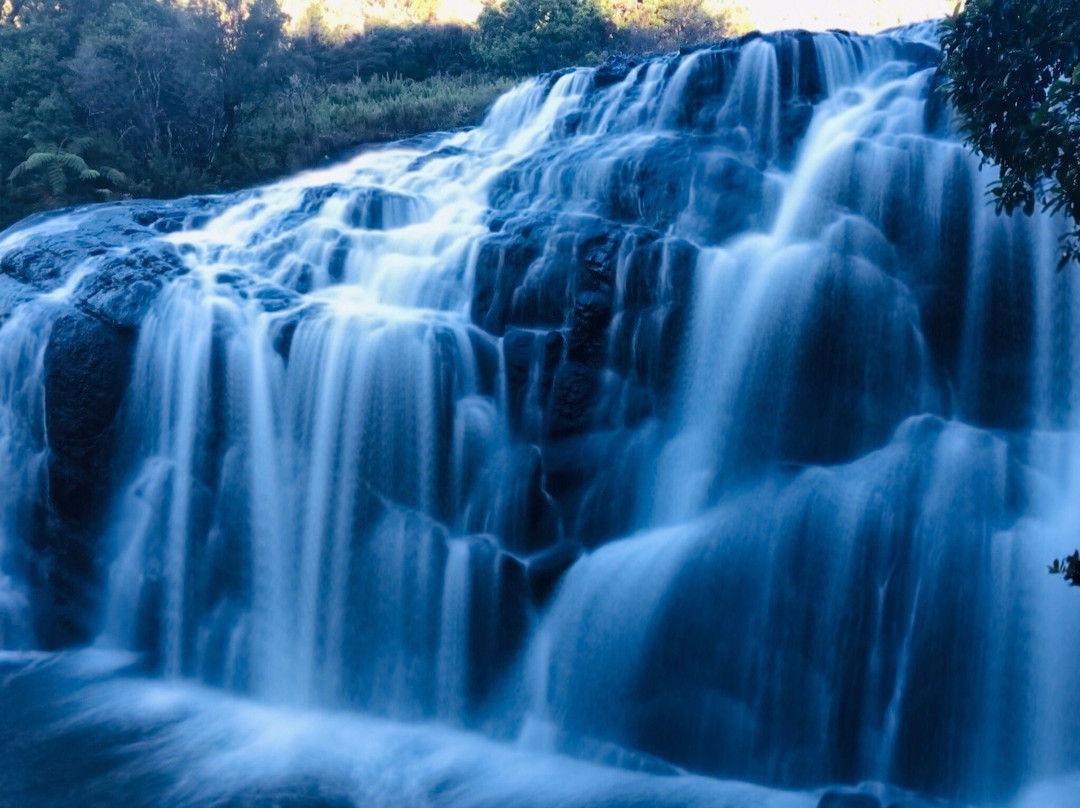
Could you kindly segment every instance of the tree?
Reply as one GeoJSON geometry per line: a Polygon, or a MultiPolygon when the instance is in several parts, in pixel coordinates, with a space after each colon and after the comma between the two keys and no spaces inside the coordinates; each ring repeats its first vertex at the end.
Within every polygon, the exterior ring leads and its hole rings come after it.
{"type": "Polygon", "coordinates": [[[943,68],[947,81],[943,87],[957,110],[962,134],[984,159],[998,165],[999,179],[991,188],[998,210],[1010,213],[1018,208],[1030,215],[1038,204],[1052,212],[1064,212],[1073,226],[1063,241],[1061,266],[1080,257],[1080,0],[971,0],[946,21],[942,29],[943,68]]]}
{"type": "Polygon", "coordinates": [[[282,12],[278,0],[225,0],[221,5],[208,1],[207,6],[212,12],[219,5],[219,17],[222,23],[222,54],[221,69],[225,126],[222,141],[227,144],[235,132],[238,111],[243,104],[257,103],[268,96],[282,77],[283,64],[280,58],[284,40],[284,27],[288,17],[282,12]]]}
{"type": "Polygon", "coordinates": [[[705,0],[616,0],[611,5],[610,13],[618,29],[617,39],[621,48],[633,53],[668,51],[687,45],[698,45],[717,41],[731,33],[730,12],[727,8],[713,7],[705,0]]]}
{"type": "Polygon", "coordinates": [[[602,59],[612,39],[613,25],[594,0],[505,0],[501,3],[487,6],[479,15],[473,48],[482,63],[496,72],[514,74],[532,74],[602,59]]]}
{"type": "Polygon", "coordinates": [[[122,0],[113,4],[101,18],[86,25],[76,53],[66,64],[70,72],[68,87],[91,129],[108,132],[146,165],[162,156],[182,158],[200,168],[206,168],[224,136],[225,122],[220,64],[222,55],[216,41],[217,20],[210,15],[185,12],[153,0],[122,0]]]}
{"type": "Polygon", "coordinates": [[[275,0],[175,3],[146,0],[118,0],[98,19],[86,24],[74,56],[66,62],[70,77],[67,84],[90,129],[110,135],[148,167],[155,178],[157,192],[184,192],[186,183],[172,181],[212,169],[220,152],[232,142],[242,109],[250,110],[277,89],[282,71],[280,56],[284,19],[275,0]],[[157,178],[169,178],[163,185],[157,178]]]}

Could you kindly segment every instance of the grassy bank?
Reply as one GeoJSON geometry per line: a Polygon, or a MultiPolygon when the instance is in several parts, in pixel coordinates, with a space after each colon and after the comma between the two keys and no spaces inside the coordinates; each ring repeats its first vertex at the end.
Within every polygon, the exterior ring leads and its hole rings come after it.
{"type": "Polygon", "coordinates": [[[477,124],[493,101],[515,83],[514,79],[475,73],[453,76],[437,75],[420,81],[398,77],[379,77],[320,87],[312,82],[297,82],[268,101],[238,128],[232,165],[224,167],[225,184],[235,187],[301,170],[358,145],[396,140],[431,131],[452,129],[477,124]]]}

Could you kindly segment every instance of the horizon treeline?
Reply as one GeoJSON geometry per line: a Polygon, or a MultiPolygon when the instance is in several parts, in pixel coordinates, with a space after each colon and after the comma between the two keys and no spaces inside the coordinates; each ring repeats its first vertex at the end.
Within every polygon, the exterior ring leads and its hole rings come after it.
{"type": "Polygon", "coordinates": [[[167,197],[240,188],[300,170],[360,145],[475,124],[493,100],[522,76],[565,66],[598,62],[614,52],[638,54],[715,40],[729,32],[729,17],[706,6],[703,0],[502,0],[485,6],[475,24],[439,22],[433,0],[397,0],[395,23],[368,19],[358,31],[323,24],[316,3],[298,20],[290,20],[276,0],[1,0],[0,21],[0,228],[34,211],[87,202],[133,197],[167,197]]]}

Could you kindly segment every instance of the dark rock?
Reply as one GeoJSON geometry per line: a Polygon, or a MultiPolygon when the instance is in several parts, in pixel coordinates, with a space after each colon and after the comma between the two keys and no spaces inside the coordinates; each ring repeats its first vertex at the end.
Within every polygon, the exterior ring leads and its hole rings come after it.
{"type": "Polygon", "coordinates": [[[315,268],[308,261],[298,261],[292,264],[280,281],[282,285],[302,295],[310,292],[314,285],[315,268]]]}
{"type": "Polygon", "coordinates": [[[797,85],[794,90],[797,97],[815,103],[824,98],[826,90],[813,34],[805,31],[798,31],[795,36],[798,50],[796,74],[797,78],[797,85]]]}
{"type": "Polygon", "coordinates": [[[559,504],[565,523],[573,524],[577,509],[584,491],[594,479],[597,469],[602,467],[609,456],[609,434],[593,432],[566,435],[546,442],[542,445],[542,457],[545,473],[545,488],[559,504]]]}
{"type": "Polygon", "coordinates": [[[167,234],[200,227],[210,218],[227,205],[239,202],[246,194],[212,197],[188,197],[172,202],[148,201],[140,203],[127,203],[135,209],[133,221],[158,233],[167,234]]]}
{"type": "Polygon", "coordinates": [[[561,364],[555,374],[548,418],[548,435],[553,439],[583,431],[587,428],[591,420],[591,405],[599,388],[599,373],[596,368],[578,361],[568,361],[561,364]]]}
{"type": "Polygon", "coordinates": [[[499,336],[504,332],[514,292],[521,283],[527,269],[541,252],[537,242],[520,234],[504,231],[487,237],[481,246],[476,260],[474,294],[471,309],[472,320],[489,333],[499,336]]]}
{"type": "Polygon", "coordinates": [[[469,327],[468,336],[475,360],[478,377],[478,385],[479,391],[482,395],[495,396],[500,361],[498,348],[490,336],[480,329],[469,327]]]}
{"type": "Polygon", "coordinates": [[[674,137],[652,141],[647,147],[617,164],[608,191],[607,214],[617,221],[641,224],[661,230],[666,229],[685,207],[688,199],[690,180],[694,173],[695,155],[690,138],[674,137]]]}
{"type": "Polygon", "coordinates": [[[529,559],[526,567],[529,589],[532,599],[538,608],[545,607],[565,573],[574,563],[580,555],[581,549],[577,544],[563,542],[540,554],[529,559]]]}
{"type": "Polygon", "coordinates": [[[567,359],[598,367],[602,364],[606,354],[607,336],[606,331],[611,320],[613,311],[612,290],[606,292],[588,291],[576,295],[570,319],[570,333],[567,343],[567,359]]]}
{"type": "Polygon", "coordinates": [[[593,87],[601,88],[624,81],[634,67],[640,65],[640,60],[623,54],[613,54],[601,65],[595,69],[593,76],[593,87]]]}
{"type": "Polygon", "coordinates": [[[520,284],[512,293],[510,307],[506,317],[507,324],[532,328],[557,328],[564,325],[571,300],[571,286],[578,267],[574,255],[574,245],[577,239],[576,233],[562,231],[553,233],[544,248],[543,254],[529,267],[520,284]]]}
{"type": "Polygon", "coordinates": [[[653,403],[640,415],[655,414],[655,405],[665,401],[673,390],[685,335],[687,310],[684,306],[671,306],[656,306],[646,309],[628,309],[618,315],[612,326],[611,368],[640,389],[641,394],[653,403]]]}
{"type": "Polygon", "coordinates": [[[36,297],[36,290],[20,282],[9,276],[0,274],[0,326],[18,306],[36,297]]]}
{"type": "Polygon", "coordinates": [[[786,104],[781,108],[779,133],[780,139],[778,146],[778,157],[783,164],[788,164],[795,156],[798,146],[806,132],[813,116],[814,110],[813,103],[793,101],[786,104]]]}
{"type": "Polygon", "coordinates": [[[941,61],[941,52],[936,48],[926,43],[910,40],[896,41],[898,58],[911,62],[917,70],[938,66],[941,61]]]}
{"type": "Polygon", "coordinates": [[[528,602],[529,594],[524,564],[516,557],[499,549],[497,543],[488,537],[477,537],[470,545],[470,613],[468,690],[470,701],[480,704],[503,675],[509,671],[526,638],[528,627],[528,602]]]}
{"type": "Polygon", "coordinates": [[[462,155],[465,151],[461,146],[445,146],[415,159],[409,166],[407,170],[412,171],[418,170],[428,163],[434,160],[462,155]]]}
{"type": "Polygon", "coordinates": [[[30,578],[36,631],[42,647],[53,648],[85,642],[91,638],[96,616],[96,590],[100,583],[102,558],[95,538],[111,481],[116,417],[128,385],[133,347],[133,332],[114,327],[81,311],[70,311],[55,322],[45,353],[45,410],[48,447],[47,475],[49,512],[43,530],[35,539],[37,555],[30,578]]]}
{"type": "Polygon", "coordinates": [[[880,231],[861,217],[846,215],[839,218],[825,233],[825,242],[828,250],[838,255],[857,257],[863,259],[891,275],[896,273],[898,261],[896,249],[884,236],[880,231]]]}
{"type": "Polygon", "coordinates": [[[50,465],[50,499],[56,511],[66,518],[83,519],[94,503],[93,493],[98,491],[105,469],[99,467],[105,445],[128,384],[133,346],[133,335],[130,331],[116,328],[82,312],[69,312],[55,322],[45,354],[45,400],[47,437],[52,461],[50,465]]]}
{"type": "MultiPolygon", "coordinates": [[[[305,188],[296,206],[286,210],[269,220],[265,226],[264,232],[268,234],[279,235],[295,229],[300,225],[316,216],[325,202],[329,199],[345,192],[344,186],[336,183],[321,186],[305,188]]],[[[256,206],[256,211],[266,208],[265,204],[260,201],[256,206]]],[[[256,190],[255,195],[259,198],[263,193],[256,190]]]]}
{"type": "Polygon", "coordinates": [[[557,119],[552,128],[552,138],[569,138],[575,135],[578,131],[584,119],[583,113],[578,111],[573,111],[557,119]]]}
{"type": "Polygon", "coordinates": [[[533,346],[536,339],[535,332],[513,329],[503,336],[503,354],[508,398],[509,418],[513,428],[520,429],[523,408],[528,389],[533,361],[533,346]]]}
{"type": "Polygon", "coordinates": [[[559,513],[555,503],[545,489],[544,471],[540,452],[534,445],[528,449],[528,460],[519,478],[525,485],[519,485],[517,511],[520,515],[518,531],[510,531],[503,537],[508,549],[512,551],[534,552],[551,546],[559,540],[561,529],[559,513]]]}
{"type": "Polygon", "coordinates": [[[42,244],[34,243],[5,252],[0,259],[0,272],[20,282],[32,285],[40,289],[47,290],[59,286],[70,269],[70,263],[77,251],[62,244],[42,244]]]}
{"type": "Polygon", "coordinates": [[[818,804],[818,808],[882,808],[881,802],[875,797],[870,794],[829,791],[824,794],[818,804]]]}
{"type": "Polygon", "coordinates": [[[254,296],[264,311],[271,312],[281,312],[301,303],[301,297],[293,291],[274,285],[265,285],[257,289],[254,296]]]}
{"type": "Polygon", "coordinates": [[[175,251],[167,247],[155,245],[154,248],[139,247],[118,255],[104,258],[100,267],[81,281],[75,291],[74,300],[80,308],[119,328],[131,328],[137,326],[149,306],[167,281],[187,273],[188,269],[175,251]]]}
{"type": "MultiPolygon", "coordinates": [[[[682,129],[704,131],[714,128],[713,122],[722,103],[729,78],[734,72],[738,59],[738,49],[724,46],[710,47],[696,58],[686,79],[685,90],[680,94],[679,107],[672,123],[682,129]]],[[[756,33],[747,36],[755,38],[761,35],[756,33]]]]}
{"type": "Polygon", "coordinates": [[[307,188],[303,191],[301,201],[298,207],[298,211],[308,214],[316,212],[329,199],[342,193],[346,189],[340,184],[336,183],[333,183],[322,186],[307,188]]]}
{"type": "MultiPolygon", "coordinates": [[[[365,188],[354,194],[345,213],[345,220],[354,227],[372,230],[380,230],[403,226],[412,220],[416,207],[416,201],[411,197],[377,188],[365,188]]],[[[427,155],[430,160],[432,155],[427,155]]]]}
{"type": "MultiPolygon", "coordinates": [[[[506,333],[503,346],[510,421],[515,430],[521,428],[525,405],[532,391],[535,405],[542,409],[547,404],[556,368],[563,355],[564,338],[558,331],[545,332],[534,332],[515,329],[506,333]]],[[[530,434],[527,438],[539,438],[530,434]]]]}
{"type": "Polygon", "coordinates": [[[864,259],[833,255],[818,263],[811,301],[797,340],[774,339],[771,347],[762,350],[762,361],[789,369],[788,386],[776,381],[776,374],[758,373],[753,401],[746,409],[745,460],[760,454],[762,445],[772,445],[782,458],[805,463],[834,463],[847,461],[884,442],[903,418],[917,411],[922,370],[916,307],[907,289],[864,259]]]}
{"type": "Polygon", "coordinates": [[[948,76],[944,68],[939,66],[932,76],[929,84],[924,112],[924,126],[928,132],[941,136],[949,133],[949,124],[953,114],[947,95],[943,90],[948,81],[948,76]]]}
{"type": "MultiPolygon", "coordinates": [[[[60,211],[28,217],[5,232],[9,234],[32,229],[44,223],[53,221],[62,222],[58,227],[43,227],[27,237],[23,242],[0,255],[0,273],[41,290],[51,290],[61,285],[79,265],[89,258],[105,255],[114,249],[135,252],[139,246],[160,233],[190,227],[196,217],[208,217],[226,202],[226,198],[200,198],[196,197],[175,202],[135,202],[94,206],[72,211],[60,211]]],[[[159,243],[150,248],[151,252],[165,251],[165,247],[159,243]]]]}
{"type": "Polygon", "coordinates": [[[331,251],[327,264],[327,273],[332,280],[337,281],[341,281],[344,275],[345,267],[351,246],[351,241],[348,236],[342,235],[338,239],[331,251]]]}
{"type": "Polygon", "coordinates": [[[723,149],[719,149],[699,156],[694,166],[689,167],[693,172],[692,186],[693,190],[692,204],[688,208],[688,215],[692,217],[694,227],[708,243],[717,243],[746,230],[763,228],[766,223],[765,215],[767,187],[764,174],[744,159],[723,149]]]}

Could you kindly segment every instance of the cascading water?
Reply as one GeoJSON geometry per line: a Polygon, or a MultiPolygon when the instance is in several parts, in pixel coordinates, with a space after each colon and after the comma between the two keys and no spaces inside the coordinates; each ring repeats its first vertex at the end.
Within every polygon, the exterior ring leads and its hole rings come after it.
{"type": "Polygon", "coordinates": [[[29,220],[0,236],[0,472],[5,482],[0,515],[0,716],[0,805],[92,805],[780,805],[1078,804],[1080,607],[1044,564],[1074,547],[1080,497],[1080,281],[1054,267],[1060,221],[997,217],[983,200],[987,176],[955,136],[938,94],[933,28],[922,26],[873,37],[795,32],[746,38],[691,52],[544,76],[505,95],[478,129],[397,144],[267,187],[231,196],[99,206],[29,220]]]}

